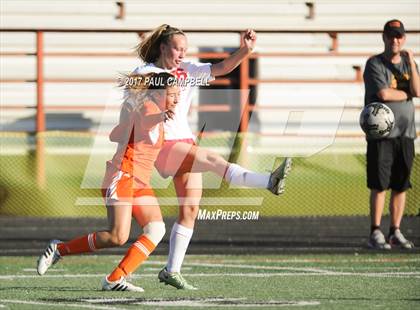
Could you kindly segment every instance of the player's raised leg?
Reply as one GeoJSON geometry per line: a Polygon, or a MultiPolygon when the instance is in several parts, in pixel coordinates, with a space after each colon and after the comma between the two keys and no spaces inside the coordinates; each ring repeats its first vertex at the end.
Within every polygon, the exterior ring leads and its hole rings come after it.
{"type": "Polygon", "coordinates": [[[164,170],[167,175],[177,175],[190,172],[212,172],[225,179],[228,183],[239,186],[243,186],[251,188],[265,188],[276,195],[281,195],[284,191],[286,178],[290,171],[292,166],[292,158],[286,158],[271,174],[254,172],[244,168],[236,164],[227,162],[223,157],[218,154],[201,147],[181,142],[172,145],[170,158],[167,158],[164,170]]]}
{"type": "Polygon", "coordinates": [[[267,187],[273,194],[278,195],[282,194],[285,190],[286,178],[289,173],[290,173],[292,166],[292,158],[287,157],[284,160],[277,169],[274,170],[270,175],[270,180],[267,187]]]}
{"type": "Polygon", "coordinates": [[[161,151],[162,154],[170,154],[170,156],[161,156],[156,165],[159,171],[163,175],[170,175],[174,176],[174,182],[180,206],[180,215],[177,223],[175,223],[172,229],[170,241],[170,251],[167,266],[160,272],[159,277],[160,281],[170,284],[178,288],[187,289],[193,289],[181,275],[180,271],[191,237],[193,233],[194,223],[197,216],[202,192],[201,188],[202,182],[201,175],[196,173],[189,173],[190,171],[195,172],[203,172],[210,171],[217,174],[225,179],[229,183],[241,186],[246,186],[256,188],[266,188],[276,194],[281,194],[284,190],[285,179],[291,168],[291,159],[287,159],[271,174],[262,174],[253,172],[243,168],[238,165],[229,163],[219,155],[197,146],[182,142],[178,142],[170,145],[170,150],[161,151]]]}

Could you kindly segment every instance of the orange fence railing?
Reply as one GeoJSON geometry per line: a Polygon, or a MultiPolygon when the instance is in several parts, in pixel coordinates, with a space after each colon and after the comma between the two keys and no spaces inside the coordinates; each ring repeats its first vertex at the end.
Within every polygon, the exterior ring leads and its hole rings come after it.
{"type": "MultiPolygon", "coordinates": [[[[0,32],[29,32],[36,33],[36,53],[10,52],[1,52],[0,56],[36,56],[36,80],[12,79],[0,79],[0,82],[9,83],[36,82],[36,133],[46,131],[45,117],[44,94],[44,83],[55,83],[78,82],[88,83],[115,82],[111,79],[58,79],[44,78],[44,57],[123,57],[121,56],[133,57],[132,53],[86,52],[44,52],[44,33],[136,33],[141,37],[151,29],[62,29],[58,28],[40,29],[8,28],[1,28],[0,32]]],[[[263,57],[307,57],[370,56],[367,54],[358,52],[350,53],[339,52],[339,35],[351,33],[364,34],[379,33],[383,30],[377,29],[351,30],[340,29],[330,30],[317,29],[311,30],[269,30],[258,30],[259,33],[264,33],[287,34],[293,33],[298,34],[308,33],[315,34],[328,34],[331,39],[331,43],[326,53],[304,53],[300,52],[296,53],[255,53],[249,58],[256,59],[263,57]]],[[[240,89],[247,89],[252,85],[257,85],[261,83],[358,83],[362,82],[362,74],[360,66],[353,66],[355,73],[354,79],[312,79],[308,80],[276,79],[265,79],[251,78],[249,74],[249,59],[241,62],[239,82],[240,89]]],[[[241,115],[243,115],[241,122],[240,130],[243,131],[247,130],[249,120],[247,111],[253,109],[246,100],[241,100],[242,104],[241,109],[241,115]]],[[[243,30],[236,29],[223,30],[203,29],[185,29],[185,33],[235,33],[239,34],[243,30]]],[[[218,52],[206,53],[192,53],[188,56],[212,59],[221,59],[227,57],[228,53],[224,52],[216,53],[218,52]]],[[[213,82],[214,85],[229,85],[231,81],[225,78],[220,78],[213,82]]],[[[3,103],[3,108],[12,108],[7,103],[3,103]]],[[[412,30],[407,33],[420,33],[420,30],[412,30]]],[[[211,109],[213,108],[204,106],[199,109],[211,109]]],[[[226,109],[226,106],[220,106],[220,109],[226,109]]],[[[83,108],[89,108],[88,104],[83,108]]]]}
{"type": "MultiPolygon", "coordinates": [[[[44,57],[133,57],[133,53],[103,52],[44,52],[44,33],[137,33],[140,38],[151,29],[46,29],[1,28],[0,32],[22,33],[29,32],[36,34],[36,53],[14,52],[0,52],[0,56],[36,56],[36,80],[2,78],[0,82],[5,83],[22,83],[29,82],[36,83],[36,106],[26,106],[22,108],[36,108],[36,134],[46,131],[45,110],[49,108],[44,106],[44,83],[62,83],[71,82],[94,83],[102,83],[116,82],[111,79],[72,79],[68,78],[56,79],[44,77],[44,57]]],[[[310,30],[269,30],[258,30],[259,33],[284,34],[301,34],[305,33],[316,34],[327,34],[331,40],[330,46],[326,48],[326,52],[307,53],[299,52],[255,53],[251,55],[250,59],[258,59],[264,57],[331,57],[354,56],[370,56],[366,53],[354,52],[340,52],[340,44],[339,40],[340,34],[362,34],[381,33],[382,29],[347,30],[343,29],[327,30],[320,29],[310,30]]],[[[240,89],[248,89],[252,86],[262,83],[362,83],[362,71],[360,66],[353,66],[355,73],[353,79],[312,79],[308,80],[284,79],[261,79],[250,76],[249,58],[240,63],[239,84],[240,89]]],[[[45,182],[43,156],[43,142],[43,138],[37,138],[37,155],[38,183],[41,187],[45,182]]],[[[248,99],[241,98],[241,116],[240,131],[244,132],[248,129],[249,116],[247,112],[257,108],[249,104],[248,99]]],[[[230,55],[225,52],[202,52],[189,54],[187,56],[211,59],[222,59],[230,55]]],[[[235,33],[239,35],[242,30],[238,29],[223,30],[201,29],[185,29],[185,33],[235,33]]],[[[230,107],[226,105],[201,105],[198,110],[207,111],[225,111],[230,107]]],[[[211,83],[215,85],[229,85],[232,81],[227,78],[219,78],[211,83]]],[[[90,106],[87,102],[85,106],[78,105],[77,107],[85,109],[97,109],[101,107],[90,106]]],[[[16,106],[11,106],[3,101],[2,109],[16,109],[16,106]]],[[[51,109],[72,109],[72,106],[55,106],[51,109]]],[[[420,30],[413,30],[407,32],[419,34],[420,30]]],[[[258,107],[258,109],[266,108],[271,109],[276,107],[258,107]]]]}

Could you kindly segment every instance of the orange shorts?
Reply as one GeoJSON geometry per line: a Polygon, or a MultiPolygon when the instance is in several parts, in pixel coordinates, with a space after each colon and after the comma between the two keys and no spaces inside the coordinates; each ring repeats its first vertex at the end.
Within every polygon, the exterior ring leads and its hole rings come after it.
{"type": "MultiPolygon", "coordinates": [[[[165,178],[169,177],[171,175],[167,171],[166,167],[168,163],[168,160],[170,156],[172,148],[176,143],[181,142],[188,143],[186,144],[196,145],[194,139],[177,139],[173,140],[165,140],[161,149],[155,162],[155,167],[158,171],[161,176],[165,178]]],[[[190,172],[195,158],[194,154],[188,154],[184,159],[184,160],[178,163],[179,167],[177,167],[175,176],[190,172]]]]}
{"type": "Polygon", "coordinates": [[[107,168],[102,187],[102,195],[105,200],[105,204],[108,205],[122,203],[132,203],[134,199],[139,197],[146,196],[151,196],[155,197],[153,189],[147,184],[142,183],[142,182],[129,174],[119,170],[112,166],[111,162],[107,162],[107,168]]]}

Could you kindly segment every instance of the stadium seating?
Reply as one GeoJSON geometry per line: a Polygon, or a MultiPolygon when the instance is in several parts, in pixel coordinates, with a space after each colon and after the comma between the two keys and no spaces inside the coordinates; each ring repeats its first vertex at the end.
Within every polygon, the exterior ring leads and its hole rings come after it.
{"type": "Polygon", "coordinates": [[[63,27],[82,28],[96,27],[117,28],[148,28],[159,23],[168,23],[176,25],[182,28],[191,28],[196,29],[198,24],[206,28],[219,29],[240,29],[251,26],[257,29],[267,28],[298,29],[311,29],[315,28],[334,29],[338,26],[345,29],[377,28],[387,18],[403,18],[407,26],[413,28],[417,27],[419,9],[415,1],[372,0],[367,3],[348,0],[337,2],[326,0],[302,1],[281,1],[271,0],[265,1],[263,6],[259,0],[247,0],[239,2],[228,2],[221,0],[216,0],[199,3],[193,0],[184,0],[182,4],[160,0],[156,1],[142,2],[131,0],[120,1],[125,4],[125,18],[121,19],[116,18],[119,10],[116,1],[107,0],[103,1],[94,0],[90,1],[76,0],[71,0],[60,1],[60,5],[54,5],[49,1],[37,1],[24,0],[20,1],[2,1],[3,25],[10,27],[50,27],[59,28],[63,27]],[[309,19],[309,9],[305,2],[314,3],[314,17],[309,19]]]}
{"type": "MultiPolygon", "coordinates": [[[[407,29],[418,30],[419,7],[415,1],[385,1],[373,0],[368,3],[358,3],[348,0],[335,3],[327,0],[314,0],[314,14],[311,18],[305,1],[285,2],[270,0],[261,5],[260,1],[254,0],[241,1],[240,5],[219,0],[198,3],[192,0],[182,1],[183,6],[165,1],[141,2],[130,0],[124,2],[125,14],[123,18],[118,18],[118,7],[115,1],[60,1],[60,5],[52,5],[50,1],[1,1],[1,28],[61,28],[82,29],[86,28],[111,29],[150,29],[162,23],[166,23],[186,29],[244,29],[250,27],[260,30],[315,30],[379,30],[387,18],[401,18],[405,23],[407,29]],[[162,10],[163,2],[167,9],[162,10]]],[[[260,84],[258,88],[257,107],[271,107],[280,104],[274,99],[280,91],[282,97],[298,91],[309,96],[314,89],[324,88],[330,90],[353,109],[363,105],[363,84],[350,82],[355,76],[354,66],[363,67],[368,55],[380,52],[382,47],[380,34],[370,33],[365,34],[351,33],[338,34],[339,52],[350,54],[346,56],[321,56],[329,53],[332,42],[327,33],[259,33],[257,52],[299,53],[316,54],[312,57],[302,56],[263,57],[258,60],[259,79],[297,80],[295,83],[277,84],[260,84]],[[320,79],[332,81],[322,83],[314,83],[320,79]]],[[[102,116],[95,110],[85,110],[82,106],[101,107],[106,103],[119,73],[127,72],[138,64],[132,48],[138,43],[137,33],[107,33],[47,32],[44,39],[44,49],[46,53],[69,53],[64,56],[45,56],[45,79],[66,80],[91,79],[97,82],[83,83],[75,82],[45,83],[45,104],[49,107],[59,106],[55,112],[64,113],[79,113],[96,124],[100,122],[102,116]],[[83,53],[88,52],[117,53],[117,57],[100,57],[72,56],[71,53],[83,53]],[[63,110],[62,105],[72,107],[67,111],[63,110]]],[[[21,108],[35,105],[35,83],[0,83],[1,103],[9,108],[1,112],[0,125],[2,130],[11,130],[16,127],[11,126],[16,120],[34,115],[34,110],[21,108]]],[[[36,56],[9,55],[1,56],[1,80],[34,80],[36,76],[36,56]]],[[[194,53],[203,47],[217,49],[221,47],[237,47],[239,40],[237,33],[189,33],[189,52],[194,53]]],[[[15,52],[34,53],[36,48],[35,34],[30,32],[1,32],[1,53],[15,52]]],[[[273,123],[281,110],[270,113],[259,113],[263,132],[273,131],[273,123]]],[[[407,47],[419,52],[420,34],[409,34],[407,47]]],[[[344,112],[345,121],[353,122],[357,109],[344,112]]],[[[347,132],[357,133],[359,130],[356,123],[352,129],[347,125],[343,125],[347,132]]],[[[191,113],[191,124],[197,123],[197,116],[191,113]]],[[[314,97],[312,103],[317,106],[324,104],[314,97]]]]}

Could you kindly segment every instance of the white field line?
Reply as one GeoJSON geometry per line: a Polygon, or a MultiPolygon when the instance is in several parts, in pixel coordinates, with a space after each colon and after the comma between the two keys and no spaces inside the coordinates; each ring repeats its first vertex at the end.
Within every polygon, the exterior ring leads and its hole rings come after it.
{"type": "Polygon", "coordinates": [[[260,270],[287,270],[304,271],[316,273],[324,273],[329,271],[317,268],[295,267],[290,267],[268,266],[249,265],[229,264],[223,264],[201,263],[185,263],[185,265],[191,266],[206,267],[227,268],[253,269],[260,270]]]}
{"type": "MultiPolygon", "coordinates": [[[[331,259],[269,259],[258,261],[254,261],[254,263],[338,263],[336,262],[345,263],[399,263],[420,262],[420,257],[418,258],[389,258],[367,259],[342,259],[344,260],[331,259]]],[[[16,254],[39,252],[41,253],[43,249],[35,248],[30,249],[14,249],[0,250],[0,255],[10,253],[18,253],[16,254]]],[[[229,260],[223,259],[218,262],[218,264],[231,263],[249,263],[249,260],[229,260]]],[[[162,265],[162,266],[166,265],[167,261],[161,261],[150,259],[143,264],[162,265]]],[[[190,261],[187,260],[183,265],[183,266],[196,263],[190,258],[190,261]]],[[[98,257],[101,255],[90,255],[90,257],[98,257]]],[[[118,263],[121,261],[116,259],[114,262],[118,263]]],[[[207,259],[204,259],[197,263],[201,263],[207,259]]],[[[111,255],[118,256],[117,254],[109,254],[111,255]]]]}
{"type": "MultiPolygon", "coordinates": [[[[24,272],[37,272],[37,269],[35,268],[25,268],[21,270],[24,272]]],[[[56,269],[53,268],[49,269],[49,271],[54,272],[63,272],[68,270],[66,269],[56,269]]]]}
{"type": "Polygon", "coordinates": [[[268,301],[264,304],[256,303],[246,303],[246,298],[204,298],[199,300],[195,299],[171,300],[150,300],[138,301],[133,298],[114,298],[103,299],[98,298],[94,299],[82,299],[82,301],[94,304],[99,303],[114,302],[131,302],[131,305],[144,305],[158,307],[182,307],[187,308],[191,307],[198,308],[216,307],[217,308],[221,307],[226,308],[226,305],[222,302],[229,302],[229,308],[233,307],[248,308],[274,307],[293,306],[303,306],[320,305],[320,302],[316,301],[268,301]],[[221,305],[217,303],[221,301],[221,305]],[[240,302],[245,301],[245,304],[240,302]]]}
{"type": "MultiPolygon", "coordinates": [[[[255,261],[253,262],[257,263],[338,263],[336,262],[345,263],[372,263],[407,262],[420,262],[420,255],[419,258],[389,258],[367,259],[345,259],[341,260],[333,259],[316,259],[318,258],[310,259],[267,259],[255,261]]],[[[226,259],[222,259],[216,262],[221,264],[228,263],[249,263],[250,260],[246,260],[240,259],[241,260],[231,259],[233,260],[226,259]]]]}
{"type": "Polygon", "coordinates": [[[0,299],[0,302],[4,303],[19,304],[35,305],[44,306],[49,306],[57,308],[58,306],[62,307],[66,306],[68,307],[83,308],[94,309],[115,310],[123,309],[125,308],[117,307],[100,306],[92,305],[79,304],[59,303],[54,303],[38,302],[32,301],[4,299],[0,299]]]}
{"type": "MultiPolygon", "coordinates": [[[[289,270],[313,272],[320,273],[329,272],[329,270],[317,268],[301,267],[293,267],[271,266],[250,265],[228,264],[209,263],[193,262],[188,262],[183,264],[183,266],[207,267],[224,268],[237,268],[246,269],[269,270],[289,270]]],[[[167,264],[163,261],[149,261],[145,263],[152,264],[167,264]]],[[[188,267],[183,267],[182,270],[187,270],[188,267]]],[[[118,263],[120,261],[115,261],[118,263]]]]}
{"type": "MultiPolygon", "coordinates": [[[[374,277],[411,277],[420,278],[420,272],[395,272],[373,273],[347,272],[339,272],[327,271],[322,273],[316,272],[308,273],[310,272],[292,272],[270,273],[202,273],[182,274],[186,277],[224,277],[228,276],[235,277],[253,277],[257,278],[262,277],[266,277],[311,276],[351,276],[374,277]]],[[[65,274],[61,275],[46,275],[42,276],[34,275],[1,275],[0,280],[27,279],[32,278],[30,279],[60,278],[102,278],[106,274],[65,274]]],[[[132,278],[155,278],[156,274],[141,274],[139,275],[131,275],[132,278]]]]}
{"type": "MultiPolygon", "coordinates": [[[[228,264],[203,263],[199,262],[187,262],[182,265],[185,266],[204,267],[225,268],[237,268],[246,269],[269,270],[289,270],[315,272],[323,273],[324,272],[328,272],[328,270],[319,269],[319,268],[296,267],[290,267],[268,266],[250,265],[228,264]]],[[[149,261],[145,263],[152,264],[161,264],[165,265],[167,262],[159,261],[149,261]]],[[[183,267],[183,268],[184,271],[187,268],[183,267]]],[[[118,262],[120,261],[115,261],[118,262]]]]}
{"type": "Polygon", "coordinates": [[[388,266],[382,266],[384,267],[379,266],[375,267],[375,266],[370,267],[366,266],[352,267],[346,267],[342,266],[344,267],[327,267],[323,270],[333,271],[338,270],[380,270],[378,271],[385,270],[412,270],[417,271],[415,270],[420,270],[420,266],[414,267],[416,266],[399,266],[401,267],[392,266],[386,267],[388,266]]]}
{"type": "Polygon", "coordinates": [[[87,302],[93,304],[99,303],[116,302],[134,302],[138,299],[134,298],[96,298],[90,299],[84,298],[80,301],[87,302]]]}
{"type": "MultiPolygon", "coordinates": [[[[196,301],[191,301],[185,300],[187,301],[180,301],[172,302],[174,301],[151,302],[145,301],[147,302],[138,302],[133,305],[143,305],[159,307],[180,307],[187,308],[191,307],[198,308],[203,308],[207,307],[216,308],[226,308],[226,305],[222,305],[207,303],[196,301]]],[[[275,308],[283,307],[287,307],[300,306],[298,307],[307,306],[313,306],[320,305],[320,302],[314,302],[298,301],[296,302],[288,302],[284,304],[272,304],[268,303],[264,304],[229,304],[229,308],[252,308],[250,309],[270,307],[268,308],[277,307],[275,308]]]]}
{"type": "MultiPolygon", "coordinates": [[[[151,267],[147,267],[142,270],[146,271],[150,271],[152,272],[161,271],[163,267],[161,268],[162,267],[157,268],[151,267]]],[[[192,268],[190,267],[183,267],[182,269],[183,271],[188,270],[192,270],[192,268]]]]}
{"type": "MultiPolygon", "coordinates": [[[[375,275],[382,276],[384,275],[388,277],[393,276],[419,276],[420,272],[399,272],[377,273],[368,273],[350,272],[345,270],[369,269],[367,267],[363,268],[339,267],[333,267],[325,269],[316,268],[298,267],[270,266],[251,265],[239,264],[220,264],[208,263],[190,262],[184,264],[184,270],[189,270],[192,268],[187,266],[220,268],[237,268],[242,269],[265,270],[277,270],[298,271],[292,275],[302,275],[298,272],[305,272],[311,275],[317,274],[336,275],[352,275],[371,276],[375,275]],[[341,270],[339,271],[333,271],[335,270],[341,270]]],[[[24,275],[2,275],[0,279],[9,279],[26,277],[24,275]]],[[[145,265],[164,265],[166,261],[152,261],[154,260],[145,262],[145,265]]],[[[288,276],[288,273],[282,273],[278,275],[275,273],[262,273],[261,276],[288,276]]],[[[70,277],[79,277],[79,275],[66,274],[68,275],[58,275],[56,276],[70,277]]],[[[153,274],[142,274],[143,277],[151,277],[156,276],[153,274]]],[[[252,277],[257,277],[251,273],[243,274],[241,275],[252,277]]],[[[215,274],[206,273],[200,275],[210,277],[215,274]]],[[[28,268],[23,271],[37,271],[34,269],[28,268]]],[[[93,274],[91,277],[102,276],[93,274]]],[[[50,269],[58,272],[60,269],[50,269]]],[[[192,274],[188,276],[195,276],[198,274],[192,274]]],[[[150,268],[145,268],[151,271],[154,270],[150,268]]],[[[229,274],[233,276],[237,275],[233,273],[229,274]]],[[[118,263],[119,259],[114,261],[118,263]]],[[[49,275],[50,277],[54,277],[53,275],[49,275]]],[[[65,269],[61,269],[61,270],[66,271],[65,269]]],[[[398,267],[393,267],[398,269],[398,267]]],[[[29,275],[28,275],[30,277],[34,277],[29,275]]]]}

